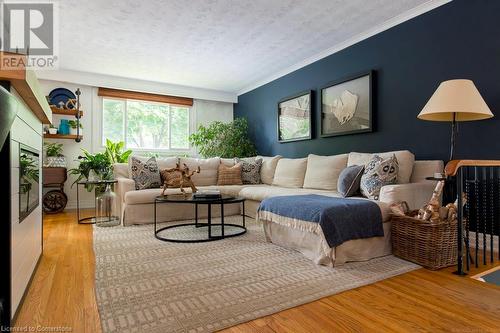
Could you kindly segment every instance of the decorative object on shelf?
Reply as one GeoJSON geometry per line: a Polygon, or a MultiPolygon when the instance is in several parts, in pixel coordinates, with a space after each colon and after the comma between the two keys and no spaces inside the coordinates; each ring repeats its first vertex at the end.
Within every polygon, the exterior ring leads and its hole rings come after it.
{"type": "Polygon", "coordinates": [[[63,148],[63,144],[57,143],[52,143],[44,142],[46,154],[45,161],[43,165],[45,167],[60,167],[65,168],[66,166],[66,161],[65,157],[62,153],[63,148]]]}
{"type": "MultiPolygon", "coordinates": [[[[108,157],[105,153],[100,153],[92,154],[86,150],[82,148],[83,155],[78,157],[79,163],[78,167],[69,170],[69,174],[77,176],[75,180],[72,185],[73,185],[84,180],[98,181],[105,180],[109,180],[113,178],[112,165],[108,157]]],[[[93,188],[93,184],[89,184],[86,187],[87,191],[91,192],[93,188]]]]}
{"type": "Polygon", "coordinates": [[[303,140],[308,140],[312,138],[312,110],[311,106],[312,100],[312,91],[305,91],[283,99],[278,102],[277,127],[277,131],[278,141],[282,143],[303,140]]]}
{"type": "Polygon", "coordinates": [[[369,71],[338,80],[330,83],[321,89],[321,136],[324,137],[371,132],[373,131],[373,111],[374,105],[372,96],[374,71],[369,71]]]}
{"type": "Polygon", "coordinates": [[[427,103],[417,117],[422,120],[437,121],[444,121],[452,123],[450,151],[449,161],[453,160],[458,129],[458,122],[466,121],[481,120],[493,117],[492,113],[472,81],[464,79],[456,79],[442,82],[438,87],[427,103]]]}
{"type": "Polygon", "coordinates": [[[66,168],[62,167],[43,167],[43,189],[50,189],[44,194],[42,199],[43,209],[45,213],[57,213],[61,212],[65,209],[68,200],[67,196],[64,191],[64,184],[67,179],[67,172],[66,168]]]}
{"type": "Polygon", "coordinates": [[[68,100],[72,99],[76,99],[76,97],[74,93],[68,89],[64,88],[56,88],[51,91],[48,96],[50,106],[51,105],[55,105],[62,109],[64,109],[68,100]]]}
{"type": "Polygon", "coordinates": [[[191,179],[192,176],[196,173],[200,173],[201,171],[199,165],[196,170],[190,171],[189,167],[184,163],[182,168],[180,167],[180,163],[177,163],[175,168],[173,168],[162,170],[162,172],[166,176],[167,173],[174,173],[181,176],[173,177],[164,177],[165,181],[163,185],[162,195],[164,195],[165,191],[168,187],[175,188],[180,188],[180,190],[184,195],[185,193],[184,187],[191,187],[192,193],[196,193],[198,190],[191,179]]]}
{"type": "Polygon", "coordinates": [[[190,144],[197,148],[201,156],[205,158],[216,157],[227,158],[256,156],[257,152],[253,143],[248,137],[248,125],[246,118],[236,118],[231,123],[225,123],[218,121],[213,122],[207,127],[199,125],[197,132],[192,134],[189,138],[190,144]]]}
{"type": "Polygon", "coordinates": [[[58,130],[54,125],[50,125],[50,127],[48,129],[49,134],[54,135],[58,133],[58,130]]]}
{"type": "Polygon", "coordinates": [[[63,135],[67,135],[70,134],[70,130],[69,121],[68,119],[62,119],[60,120],[59,129],[59,134],[63,135]]]}
{"type": "Polygon", "coordinates": [[[82,131],[83,127],[81,123],[77,120],[70,120],[68,121],[69,129],[69,134],[72,135],[82,135],[82,131]]]}
{"type": "Polygon", "coordinates": [[[113,210],[115,203],[116,199],[116,195],[113,191],[110,183],[107,183],[103,192],[96,195],[95,200],[95,222],[96,226],[101,227],[111,227],[116,226],[120,224],[120,220],[118,216],[113,216],[113,210]]]}
{"type": "Polygon", "coordinates": [[[65,108],[69,110],[76,109],[77,109],[77,101],[79,100],[75,99],[68,99],[68,100],[65,105],[65,108]]]}

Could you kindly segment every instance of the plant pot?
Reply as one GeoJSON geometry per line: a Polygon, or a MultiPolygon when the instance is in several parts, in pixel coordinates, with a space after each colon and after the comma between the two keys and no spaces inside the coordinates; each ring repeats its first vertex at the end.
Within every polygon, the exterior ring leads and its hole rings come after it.
{"type": "Polygon", "coordinates": [[[53,135],[57,134],[58,131],[57,128],[50,128],[48,129],[49,133],[49,134],[53,135]]]}
{"type": "Polygon", "coordinates": [[[65,157],[63,156],[47,156],[44,165],[44,167],[65,167],[67,166],[65,157]]]}
{"type": "MultiPolygon", "coordinates": [[[[70,128],[70,135],[77,135],[77,128],[70,128]]],[[[82,130],[80,127],[79,134],[81,137],[82,135],[82,130]]]]}

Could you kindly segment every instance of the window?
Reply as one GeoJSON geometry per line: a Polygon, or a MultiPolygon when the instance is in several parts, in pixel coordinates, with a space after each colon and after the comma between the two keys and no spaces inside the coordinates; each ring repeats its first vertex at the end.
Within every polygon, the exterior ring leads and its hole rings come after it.
{"type": "Polygon", "coordinates": [[[146,150],[189,150],[190,118],[189,120],[190,107],[161,103],[122,99],[103,98],[102,133],[102,143],[105,144],[106,138],[115,141],[124,141],[127,148],[131,149],[146,150]]]}

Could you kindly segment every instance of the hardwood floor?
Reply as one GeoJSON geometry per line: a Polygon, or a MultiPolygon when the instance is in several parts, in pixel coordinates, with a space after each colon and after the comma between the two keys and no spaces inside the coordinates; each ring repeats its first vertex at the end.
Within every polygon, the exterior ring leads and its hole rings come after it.
{"type": "MultiPolygon", "coordinates": [[[[233,333],[252,332],[435,332],[441,331],[456,332],[500,332],[500,287],[480,282],[468,277],[459,277],[452,274],[454,267],[435,272],[421,269],[373,284],[348,291],[230,328],[224,331],[233,333]]],[[[94,259],[92,243],[92,226],[76,224],[74,211],[56,215],[46,215],[44,222],[44,253],[16,321],[16,326],[69,327],[75,332],[101,333],[94,289],[94,259]]],[[[481,270],[487,270],[500,263],[496,261],[494,265],[485,266],[481,270]]],[[[472,271],[470,275],[475,275],[478,271],[472,271]]]]}

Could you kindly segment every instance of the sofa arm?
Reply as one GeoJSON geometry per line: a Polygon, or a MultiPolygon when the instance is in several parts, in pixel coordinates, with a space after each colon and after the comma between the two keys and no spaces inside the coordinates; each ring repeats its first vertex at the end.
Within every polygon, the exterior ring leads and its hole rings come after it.
{"type": "Polygon", "coordinates": [[[130,191],[135,191],[135,184],[134,180],[127,178],[122,177],[118,177],[117,179],[116,177],[117,183],[115,188],[115,192],[118,197],[120,203],[124,201],[125,193],[129,192],[130,191]]]}
{"type": "Polygon", "coordinates": [[[428,182],[423,182],[403,184],[387,185],[382,187],[380,192],[379,201],[391,204],[396,202],[405,201],[408,203],[410,209],[419,209],[429,201],[437,182],[427,181],[428,182]]]}

